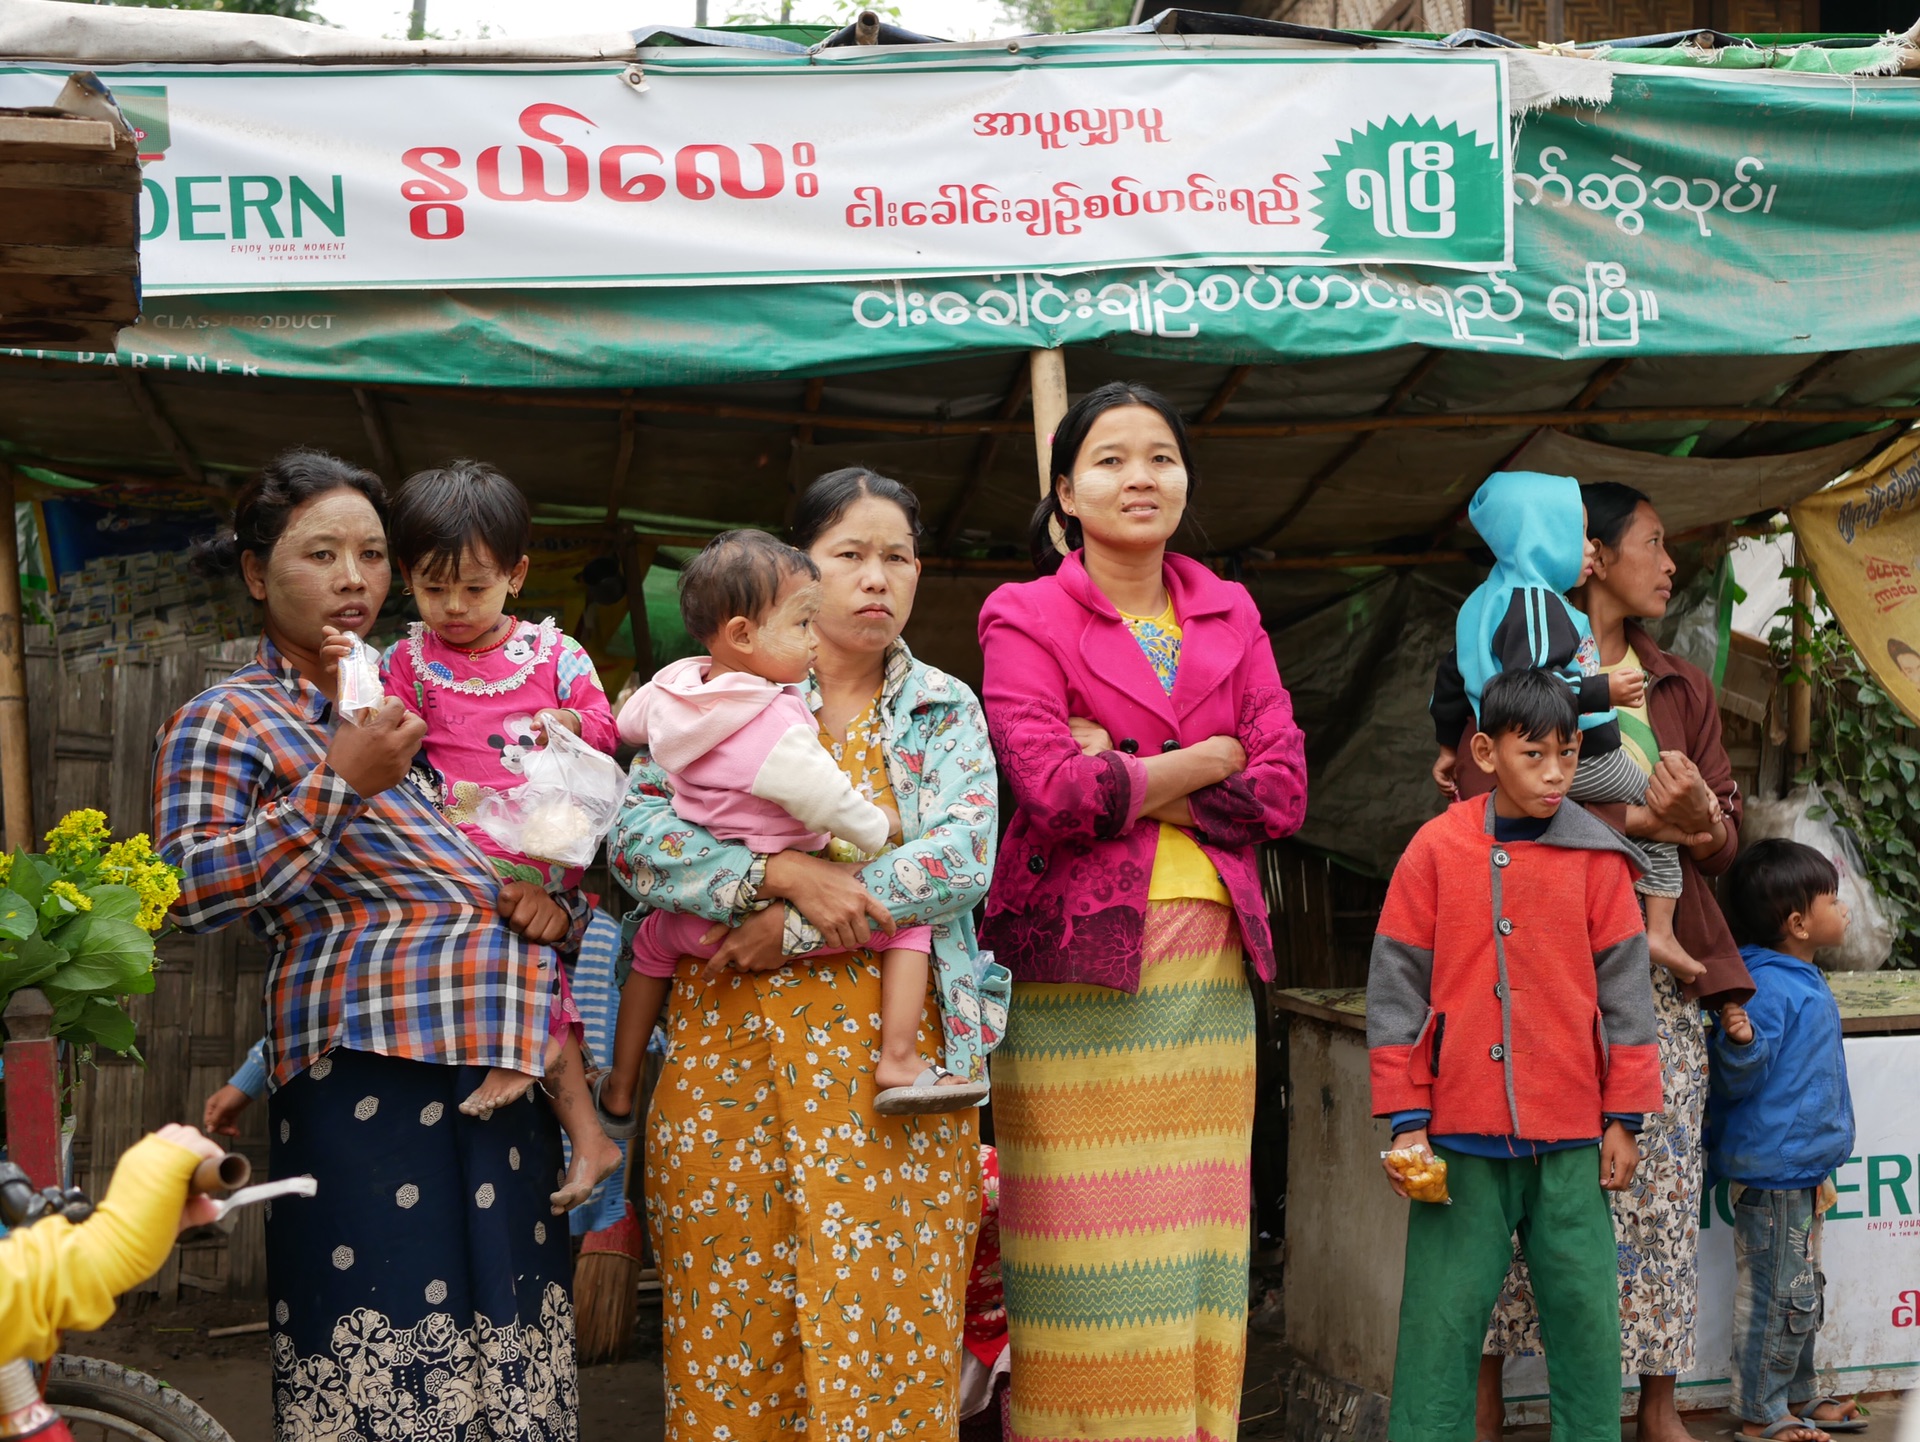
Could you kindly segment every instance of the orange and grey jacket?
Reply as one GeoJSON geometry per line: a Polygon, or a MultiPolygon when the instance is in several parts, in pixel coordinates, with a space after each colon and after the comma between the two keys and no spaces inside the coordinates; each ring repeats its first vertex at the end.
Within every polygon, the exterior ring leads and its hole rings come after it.
{"type": "Polygon", "coordinates": [[[1429,1110],[1431,1134],[1480,1134],[1551,1142],[1599,1135],[1602,1115],[1659,1112],[1662,1094],[1647,946],[1633,883],[1639,864],[1629,843],[1573,802],[1565,801],[1538,841],[1498,841],[1493,834],[1493,797],[1457,802],[1419,830],[1395,870],[1373,946],[1367,1010],[1373,1113],[1429,1110]]]}

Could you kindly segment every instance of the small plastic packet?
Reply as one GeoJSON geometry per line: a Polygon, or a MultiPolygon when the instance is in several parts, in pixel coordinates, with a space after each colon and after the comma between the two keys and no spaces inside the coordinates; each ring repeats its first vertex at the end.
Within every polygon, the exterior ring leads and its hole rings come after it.
{"type": "Polygon", "coordinates": [[[338,664],[338,713],[357,725],[365,725],[380,710],[385,694],[377,655],[357,633],[349,633],[350,651],[338,664]]]}
{"type": "Polygon", "coordinates": [[[1424,1147],[1397,1148],[1380,1154],[1388,1167],[1401,1181],[1411,1199],[1415,1201],[1451,1205],[1447,1183],[1448,1166],[1445,1160],[1436,1157],[1424,1147]]]}
{"type": "Polygon", "coordinates": [[[561,726],[547,726],[545,744],[526,756],[523,783],[507,792],[493,792],[482,798],[474,810],[474,820],[503,847],[534,859],[568,867],[589,866],[611,825],[625,791],[625,775],[615,761],[561,726]]]}

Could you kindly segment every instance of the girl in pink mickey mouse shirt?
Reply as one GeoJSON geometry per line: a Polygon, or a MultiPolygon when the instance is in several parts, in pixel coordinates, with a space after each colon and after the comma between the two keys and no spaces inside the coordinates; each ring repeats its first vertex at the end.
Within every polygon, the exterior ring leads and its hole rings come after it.
{"type": "MultiPolygon", "coordinates": [[[[563,726],[609,755],[618,741],[611,709],[588,655],[550,620],[533,623],[505,614],[504,607],[520,590],[528,570],[532,520],[525,498],[508,479],[481,463],[458,461],[411,477],[396,496],[390,526],[391,552],[423,617],[383,658],[386,691],[428,723],[421,751],[441,779],[443,811],[491,862],[502,880],[529,881],[557,894],[577,888],[582,872],[511,852],[473,820],[477,804],[490,791],[509,791],[523,780],[525,758],[543,742],[548,727],[563,726]]],[[[572,1146],[568,1174],[550,1201],[556,1215],[581,1203],[622,1156],[598,1123],[585,1082],[580,1016],[573,1005],[564,966],[556,962],[545,1088],[572,1146]]],[[[494,1067],[459,1109],[480,1118],[524,1095],[536,1077],[494,1067]]]]}

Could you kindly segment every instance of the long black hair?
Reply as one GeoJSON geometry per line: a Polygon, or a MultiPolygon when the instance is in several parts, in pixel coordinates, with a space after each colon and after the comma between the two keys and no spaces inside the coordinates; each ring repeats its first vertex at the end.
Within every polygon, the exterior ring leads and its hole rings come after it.
{"type": "Polygon", "coordinates": [[[1587,512],[1587,537],[1617,551],[1638,505],[1651,503],[1650,498],[1638,490],[1619,482],[1598,482],[1580,486],[1580,495],[1587,512]]]}
{"type": "Polygon", "coordinates": [[[891,502],[903,511],[917,550],[921,533],[920,502],[917,494],[901,482],[856,465],[826,473],[814,480],[798,499],[788,529],[788,542],[804,553],[860,499],[870,497],[891,502]]]}
{"type": "Polygon", "coordinates": [[[236,498],[229,524],[191,546],[190,563],[199,574],[214,577],[239,574],[242,554],[251,551],[264,564],[284,531],[294,511],[313,498],[341,488],[357,490],[371,502],[384,528],[388,521],[389,505],[385,486],[376,474],[318,449],[296,448],[278,455],[244,486],[236,498]]]}
{"type": "Polygon", "coordinates": [[[1033,514],[1029,529],[1030,556],[1036,571],[1043,576],[1055,573],[1064,558],[1053,542],[1052,526],[1060,525],[1068,552],[1082,548],[1084,541],[1080,521],[1064,512],[1059,503],[1060,481],[1071,474],[1094,423],[1108,411],[1124,406],[1144,406],[1161,416],[1173,434],[1187,476],[1189,509],[1200,480],[1185,423],[1170,401],[1150,388],[1134,382],[1114,381],[1089,392],[1069,408],[1053,435],[1049,459],[1050,487],[1033,514]]]}

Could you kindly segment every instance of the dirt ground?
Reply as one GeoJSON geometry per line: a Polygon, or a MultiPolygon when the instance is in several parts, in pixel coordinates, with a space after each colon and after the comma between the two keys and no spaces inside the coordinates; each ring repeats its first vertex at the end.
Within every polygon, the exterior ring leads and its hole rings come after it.
{"type": "MultiPolygon", "coordinates": [[[[123,1312],[102,1332],[74,1340],[68,1351],[103,1357],[148,1372],[190,1395],[225,1426],[237,1442],[268,1442],[271,1437],[271,1363],[266,1333],[209,1339],[207,1330],[265,1320],[264,1303],[211,1299],[172,1307],[123,1312]]],[[[659,1312],[656,1300],[643,1304],[633,1346],[624,1360],[581,1370],[580,1442],[653,1442],[663,1434],[659,1312]]],[[[1281,1437],[1280,1395],[1291,1357],[1278,1334],[1278,1312],[1272,1308],[1256,1309],[1249,1335],[1240,1435],[1245,1440],[1281,1437]]],[[[1896,1442],[1902,1399],[1896,1395],[1872,1399],[1873,1423],[1861,1442],[1896,1442]]],[[[1733,1431],[1732,1420],[1724,1412],[1689,1414],[1689,1429],[1704,1442],[1723,1442],[1733,1431]]],[[[1543,1426],[1509,1430],[1507,1442],[1549,1442],[1543,1426]]],[[[1623,1442],[1637,1442],[1630,1422],[1623,1427],[1623,1442]]]]}

